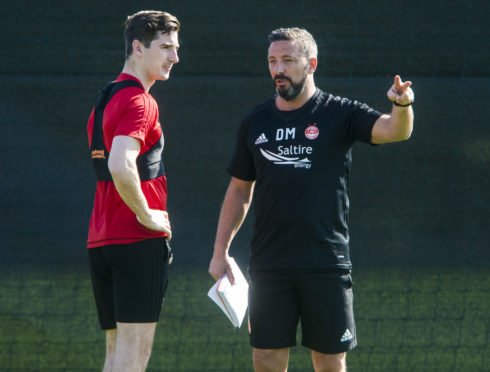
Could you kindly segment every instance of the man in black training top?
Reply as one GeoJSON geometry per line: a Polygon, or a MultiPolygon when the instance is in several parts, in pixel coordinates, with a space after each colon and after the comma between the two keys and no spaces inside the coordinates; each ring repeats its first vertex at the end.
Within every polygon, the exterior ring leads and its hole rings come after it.
{"type": "Polygon", "coordinates": [[[234,280],[230,264],[229,247],[247,212],[254,194],[255,227],[249,265],[250,286],[249,295],[250,341],[253,348],[253,361],[256,371],[287,371],[289,347],[295,345],[297,324],[301,320],[303,345],[311,349],[315,371],[345,371],[345,353],[356,346],[356,334],[353,312],[353,302],[347,218],[349,206],[348,193],[349,170],[351,165],[351,149],[355,141],[377,144],[407,140],[410,136],[413,124],[412,103],[415,97],[409,82],[402,82],[398,75],[387,94],[393,105],[391,114],[383,114],[359,102],[334,96],[316,88],[313,75],[317,67],[317,47],[312,35],[303,29],[289,28],[274,30],[269,36],[268,60],[270,73],[276,88],[276,96],[254,108],[244,119],[238,131],[234,153],[228,168],[231,179],[220,214],[213,256],[208,271],[216,279],[226,273],[234,280]]]}

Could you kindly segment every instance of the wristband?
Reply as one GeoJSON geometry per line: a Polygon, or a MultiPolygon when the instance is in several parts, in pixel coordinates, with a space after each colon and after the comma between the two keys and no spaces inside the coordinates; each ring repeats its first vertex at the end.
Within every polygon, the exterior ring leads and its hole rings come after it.
{"type": "Polygon", "coordinates": [[[413,104],[415,102],[413,101],[409,102],[411,103],[405,104],[400,104],[395,101],[393,101],[393,105],[400,107],[407,107],[413,104]]]}

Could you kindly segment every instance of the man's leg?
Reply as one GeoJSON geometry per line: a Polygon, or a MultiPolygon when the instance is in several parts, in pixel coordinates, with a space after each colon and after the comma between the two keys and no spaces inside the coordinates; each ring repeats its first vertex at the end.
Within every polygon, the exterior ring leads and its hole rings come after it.
{"type": "Polygon", "coordinates": [[[112,271],[109,263],[108,263],[104,254],[104,247],[92,248],[88,250],[89,258],[89,266],[96,305],[100,325],[102,330],[106,331],[106,352],[103,372],[112,372],[114,361],[116,345],[116,334],[117,336],[114,304],[112,271]]]}
{"type": "Polygon", "coordinates": [[[116,344],[116,338],[117,332],[115,328],[106,331],[106,356],[104,365],[103,372],[112,372],[114,363],[116,344]]]}
{"type": "Polygon", "coordinates": [[[113,371],[122,372],[141,372],[145,371],[147,365],[151,354],[156,323],[123,323],[117,322],[117,336],[115,357],[113,371]]]}
{"type": "Polygon", "coordinates": [[[325,371],[346,372],[346,352],[357,345],[353,308],[352,280],[348,271],[339,272],[314,272],[302,274],[302,280],[300,286],[300,290],[302,302],[302,312],[301,316],[302,328],[302,345],[312,350],[312,359],[315,371],[325,371]]]}
{"type": "Polygon", "coordinates": [[[346,353],[330,354],[326,354],[315,351],[312,351],[312,359],[315,372],[346,372],[346,353]]]}
{"type": "Polygon", "coordinates": [[[148,363],[151,353],[156,324],[159,318],[167,285],[168,250],[164,238],[150,239],[134,243],[114,246],[105,250],[112,264],[114,283],[115,316],[117,323],[117,334],[115,358],[113,371],[121,372],[128,371],[135,372],[144,371],[148,363]]]}
{"type": "Polygon", "coordinates": [[[253,348],[253,361],[254,367],[256,372],[287,372],[289,353],[289,348],[273,349],[265,349],[253,348]]]}

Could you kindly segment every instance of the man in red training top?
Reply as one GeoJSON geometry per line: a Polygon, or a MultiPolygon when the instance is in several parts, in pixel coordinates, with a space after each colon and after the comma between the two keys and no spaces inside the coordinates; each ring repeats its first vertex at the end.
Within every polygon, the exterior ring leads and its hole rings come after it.
{"type": "Polygon", "coordinates": [[[104,371],[145,371],[151,353],[156,323],[159,318],[167,285],[167,268],[173,254],[168,243],[171,237],[171,228],[166,210],[167,188],[162,156],[164,140],[156,100],[147,92],[157,80],[168,80],[173,65],[179,61],[177,53],[179,46],[178,35],[180,24],[177,18],[166,12],[154,11],[141,11],[127,18],[125,33],[126,52],[124,68],[116,80],[108,84],[99,97],[88,121],[88,135],[91,156],[97,179],[97,185],[93,210],[89,227],[88,240],[89,264],[98,314],[101,328],[106,331],[106,355],[104,371]]]}

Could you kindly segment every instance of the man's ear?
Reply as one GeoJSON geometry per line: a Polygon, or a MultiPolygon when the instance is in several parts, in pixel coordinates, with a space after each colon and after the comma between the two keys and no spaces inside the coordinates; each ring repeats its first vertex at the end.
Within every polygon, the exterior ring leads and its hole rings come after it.
{"type": "Polygon", "coordinates": [[[137,55],[135,56],[140,56],[143,54],[143,50],[144,46],[143,45],[139,40],[135,39],[132,43],[133,54],[137,55]]]}
{"type": "Polygon", "coordinates": [[[308,62],[308,73],[312,73],[311,74],[315,72],[317,67],[318,61],[318,59],[316,58],[310,58],[308,62]]]}

